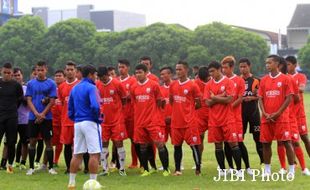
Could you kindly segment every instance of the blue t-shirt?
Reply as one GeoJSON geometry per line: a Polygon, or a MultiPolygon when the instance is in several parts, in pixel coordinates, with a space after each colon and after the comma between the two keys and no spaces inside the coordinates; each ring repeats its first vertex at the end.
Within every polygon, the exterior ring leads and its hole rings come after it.
{"type": "MultiPolygon", "coordinates": [[[[40,113],[45,109],[46,105],[43,105],[41,100],[47,97],[51,98],[55,98],[57,97],[56,90],[56,85],[54,81],[50,79],[43,80],[33,79],[28,83],[27,87],[26,94],[25,96],[30,97],[32,97],[32,102],[37,111],[40,113]]],[[[33,112],[31,111],[29,115],[29,120],[35,120],[36,118],[33,112]]],[[[46,115],[46,119],[49,120],[53,119],[52,118],[52,114],[50,110],[46,115]]]]}

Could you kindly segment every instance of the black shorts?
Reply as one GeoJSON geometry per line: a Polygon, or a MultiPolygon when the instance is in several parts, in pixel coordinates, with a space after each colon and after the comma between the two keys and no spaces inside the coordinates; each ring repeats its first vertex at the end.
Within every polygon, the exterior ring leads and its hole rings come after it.
{"type": "Polygon", "coordinates": [[[19,135],[20,142],[23,144],[27,144],[29,139],[28,135],[29,136],[28,124],[18,124],[17,130],[19,135]]]}
{"type": "Polygon", "coordinates": [[[12,145],[16,144],[17,138],[17,127],[18,119],[17,117],[14,117],[10,118],[4,119],[0,121],[0,143],[5,133],[6,140],[5,144],[12,145]]]}
{"type": "Polygon", "coordinates": [[[242,116],[243,128],[243,133],[244,135],[247,131],[248,123],[250,127],[250,133],[260,133],[260,113],[258,109],[257,111],[251,112],[243,112],[242,116]]]}
{"type": "Polygon", "coordinates": [[[40,124],[35,124],[35,122],[34,120],[30,120],[29,123],[29,138],[38,138],[40,134],[43,139],[46,140],[50,140],[52,138],[53,134],[52,124],[52,120],[45,120],[40,124]]]}

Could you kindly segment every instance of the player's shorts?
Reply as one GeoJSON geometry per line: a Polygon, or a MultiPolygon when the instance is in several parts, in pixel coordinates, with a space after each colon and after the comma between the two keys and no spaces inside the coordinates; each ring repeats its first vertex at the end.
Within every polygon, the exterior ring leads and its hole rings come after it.
{"type": "Polygon", "coordinates": [[[291,134],[291,138],[292,142],[299,142],[300,138],[298,127],[296,122],[291,122],[290,124],[291,134]]]}
{"type": "Polygon", "coordinates": [[[208,129],[208,117],[203,117],[205,118],[197,118],[196,120],[199,131],[199,134],[204,134],[208,129]]]}
{"type": "Polygon", "coordinates": [[[56,145],[60,143],[61,130],[61,126],[59,125],[55,126],[54,124],[53,127],[53,134],[52,141],[52,145],[56,145]]]}
{"type": "Polygon", "coordinates": [[[133,139],[134,135],[134,120],[132,119],[125,119],[125,123],[126,131],[128,138],[133,139]]]}
{"type": "Polygon", "coordinates": [[[306,119],[306,117],[301,117],[303,118],[298,118],[298,123],[299,133],[300,135],[304,135],[308,134],[307,124],[306,119]]]}
{"type": "Polygon", "coordinates": [[[269,123],[262,123],[261,128],[260,138],[260,142],[265,143],[270,143],[274,140],[281,141],[286,141],[291,140],[291,133],[290,124],[288,123],[281,123],[271,122],[269,123]]]}
{"type": "Polygon", "coordinates": [[[74,126],[62,126],[61,128],[60,141],[62,144],[69,145],[73,144],[74,138],[74,126]]]}
{"type": "Polygon", "coordinates": [[[172,144],[177,146],[182,145],[183,141],[185,141],[188,145],[192,146],[193,145],[200,145],[201,143],[201,141],[199,129],[198,127],[189,127],[185,128],[171,128],[171,140],[172,144]]]}
{"type": "Polygon", "coordinates": [[[243,132],[243,126],[242,122],[236,122],[235,125],[235,131],[237,135],[238,141],[239,142],[243,142],[244,139],[243,138],[244,133],[243,132]]]}
{"type": "Polygon", "coordinates": [[[29,137],[32,138],[38,138],[40,134],[42,138],[46,140],[50,140],[51,139],[53,135],[52,120],[43,120],[43,122],[39,124],[37,124],[36,125],[35,120],[29,120],[29,137]]]}
{"type": "Polygon", "coordinates": [[[142,144],[146,144],[156,142],[165,142],[165,135],[163,134],[161,129],[160,126],[154,125],[156,126],[150,126],[144,127],[140,126],[135,128],[134,138],[134,142],[137,143],[142,144]]]}
{"type": "Polygon", "coordinates": [[[13,145],[16,144],[17,138],[17,125],[18,121],[17,117],[12,117],[10,118],[4,119],[1,121],[0,122],[0,143],[2,138],[3,137],[5,133],[5,137],[6,137],[5,143],[9,145],[13,145]]]}
{"type": "Polygon", "coordinates": [[[19,138],[22,144],[27,144],[29,140],[29,129],[28,124],[18,124],[17,129],[19,136],[19,138]]]}
{"type": "Polygon", "coordinates": [[[238,136],[235,129],[235,124],[233,123],[222,126],[209,126],[208,133],[208,142],[211,143],[229,142],[238,142],[238,136]]]}
{"type": "Polygon", "coordinates": [[[74,124],[74,135],[75,133],[74,140],[74,154],[80,154],[84,153],[95,154],[100,153],[102,149],[101,130],[101,126],[98,124],[94,122],[90,121],[81,121],[83,122],[78,122],[74,124]]]}
{"type": "Polygon", "coordinates": [[[261,127],[260,114],[258,110],[253,113],[243,113],[242,116],[243,133],[244,135],[247,131],[248,125],[249,124],[250,129],[250,133],[260,133],[260,125],[261,127]]]}
{"type": "Polygon", "coordinates": [[[111,139],[113,141],[122,141],[126,139],[127,137],[127,135],[125,127],[123,124],[117,124],[119,125],[111,126],[102,126],[102,140],[103,142],[107,142],[111,139]]]}

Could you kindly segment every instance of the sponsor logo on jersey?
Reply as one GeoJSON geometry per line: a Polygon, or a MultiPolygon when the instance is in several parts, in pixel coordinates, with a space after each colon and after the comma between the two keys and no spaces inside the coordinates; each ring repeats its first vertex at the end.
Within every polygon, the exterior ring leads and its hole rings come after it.
{"type": "Polygon", "coordinates": [[[225,91],[225,86],[221,86],[220,90],[223,92],[225,91]]]}
{"type": "Polygon", "coordinates": [[[186,88],[184,91],[185,96],[186,95],[188,94],[188,90],[186,88]]]}
{"type": "Polygon", "coordinates": [[[102,101],[100,101],[104,104],[109,104],[113,102],[113,98],[111,97],[107,97],[109,98],[102,98],[102,101]]]}
{"type": "Polygon", "coordinates": [[[182,96],[174,95],[173,97],[174,101],[179,103],[186,102],[186,97],[182,96]]]}
{"type": "Polygon", "coordinates": [[[114,90],[110,90],[110,95],[114,95],[114,90]]]}
{"type": "Polygon", "coordinates": [[[150,96],[148,95],[137,95],[136,98],[137,101],[140,102],[144,102],[149,100],[150,98],[150,96]]]}
{"type": "Polygon", "coordinates": [[[275,97],[280,95],[280,91],[278,90],[269,90],[271,91],[266,91],[266,96],[269,97],[275,97]]]}

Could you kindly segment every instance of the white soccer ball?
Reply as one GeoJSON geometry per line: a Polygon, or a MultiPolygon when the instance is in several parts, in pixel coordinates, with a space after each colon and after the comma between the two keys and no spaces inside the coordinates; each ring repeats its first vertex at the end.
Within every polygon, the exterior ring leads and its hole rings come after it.
{"type": "Polygon", "coordinates": [[[101,185],[98,181],[91,179],[87,181],[86,181],[83,186],[83,190],[99,190],[103,187],[101,185]]]}

